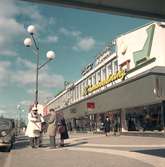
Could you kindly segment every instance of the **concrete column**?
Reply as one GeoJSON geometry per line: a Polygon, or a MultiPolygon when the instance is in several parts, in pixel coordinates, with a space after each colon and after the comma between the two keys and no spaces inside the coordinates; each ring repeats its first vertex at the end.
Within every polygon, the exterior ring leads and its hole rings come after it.
{"type": "Polygon", "coordinates": [[[123,109],[121,111],[121,124],[122,132],[128,132],[128,129],[126,121],[126,111],[127,110],[123,109]]]}
{"type": "Polygon", "coordinates": [[[164,129],[164,134],[165,132],[165,101],[162,101],[161,106],[161,123],[164,129]]]}

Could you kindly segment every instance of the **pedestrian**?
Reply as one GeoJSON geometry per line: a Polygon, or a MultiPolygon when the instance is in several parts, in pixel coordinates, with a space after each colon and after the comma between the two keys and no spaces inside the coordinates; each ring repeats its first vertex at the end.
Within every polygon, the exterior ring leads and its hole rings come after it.
{"type": "Polygon", "coordinates": [[[118,116],[114,121],[114,135],[116,136],[118,132],[120,136],[120,129],[119,131],[120,126],[118,118],[119,120],[118,116]]]}
{"type": "Polygon", "coordinates": [[[111,124],[110,120],[108,116],[107,115],[104,123],[104,131],[106,136],[108,136],[108,134],[110,131],[110,124],[111,124]]]}
{"type": "Polygon", "coordinates": [[[41,128],[39,142],[39,147],[42,147],[43,141],[43,134],[45,130],[46,124],[46,123],[43,116],[41,115],[43,114],[40,114],[41,124],[41,128]]]}
{"type": "Polygon", "coordinates": [[[58,131],[60,134],[60,146],[63,147],[64,147],[64,140],[69,138],[68,132],[65,119],[62,112],[60,114],[59,112],[58,121],[58,131]]]}
{"type": "Polygon", "coordinates": [[[32,148],[36,148],[39,147],[39,140],[41,129],[41,120],[40,116],[37,111],[37,108],[35,107],[33,107],[31,111],[28,114],[28,123],[25,135],[29,137],[30,139],[30,144],[32,148]]]}
{"type": "Polygon", "coordinates": [[[56,148],[56,143],[55,139],[57,130],[57,124],[56,113],[54,109],[53,108],[49,110],[50,114],[50,116],[48,122],[49,126],[48,124],[48,133],[50,141],[50,147],[51,149],[56,148]]]}

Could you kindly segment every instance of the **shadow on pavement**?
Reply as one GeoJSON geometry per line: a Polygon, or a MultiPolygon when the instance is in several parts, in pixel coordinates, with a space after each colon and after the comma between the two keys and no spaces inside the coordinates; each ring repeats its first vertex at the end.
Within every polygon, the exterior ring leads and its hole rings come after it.
{"type": "Polygon", "coordinates": [[[157,149],[153,149],[147,150],[141,150],[133,151],[131,152],[136,152],[144,154],[148,154],[151,155],[165,158],[165,148],[161,148],[157,149]]]}
{"type": "Polygon", "coordinates": [[[75,143],[73,144],[67,143],[66,142],[65,147],[69,147],[78,146],[83,144],[87,144],[89,142],[84,141],[82,142],[75,143]]]}
{"type": "MultiPolygon", "coordinates": [[[[7,149],[4,147],[0,147],[0,153],[3,153],[7,155],[9,152],[5,150],[7,149]]],[[[1,161],[1,156],[0,159],[1,161]]]]}
{"type": "Polygon", "coordinates": [[[84,140],[85,141],[89,139],[90,138],[80,138],[82,139],[77,139],[73,141],[80,141],[84,140]]]}

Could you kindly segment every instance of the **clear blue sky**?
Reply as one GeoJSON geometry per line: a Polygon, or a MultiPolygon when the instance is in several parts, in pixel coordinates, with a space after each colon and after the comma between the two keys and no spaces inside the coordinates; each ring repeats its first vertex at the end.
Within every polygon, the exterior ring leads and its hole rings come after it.
{"type": "Polygon", "coordinates": [[[28,36],[26,29],[29,24],[34,24],[37,28],[37,37],[40,43],[41,64],[46,60],[45,55],[48,50],[54,50],[56,53],[56,58],[40,71],[39,101],[42,102],[48,98],[54,96],[58,91],[62,90],[64,81],[73,81],[78,80],[81,76],[80,74],[83,67],[93,61],[98,53],[115,37],[130,30],[143,25],[151,21],[146,20],[99,13],[67,8],[39,4],[35,4],[10,0],[2,0],[0,3],[0,70],[1,74],[0,79],[0,115],[2,114],[13,117],[16,116],[17,106],[19,103],[27,112],[27,106],[34,102],[35,76],[35,57],[30,49],[31,48],[25,48],[23,44],[24,38],[28,36]]]}

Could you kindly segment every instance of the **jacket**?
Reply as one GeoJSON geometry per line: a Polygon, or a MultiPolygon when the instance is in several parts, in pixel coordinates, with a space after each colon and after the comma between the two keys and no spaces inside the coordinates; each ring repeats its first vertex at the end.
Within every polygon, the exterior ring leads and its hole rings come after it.
{"type": "Polygon", "coordinates": [[[34,115],[33,112],[29,112],[31,113],[28,113],[28,123],[27,128],[25,134],[25,136],[32,137],[38,137],[40,136],[41,126],[41,122],[40,115],[38,114],[34,115]]]}
{"type": "Polygon", "coordinates": [[[48,125],[49,123],[48,128],[48,135],[51,136],[56,136],[57,126],[56,115],[54,114],[52,115],[51,115],[48,121],[48,125]]]}

